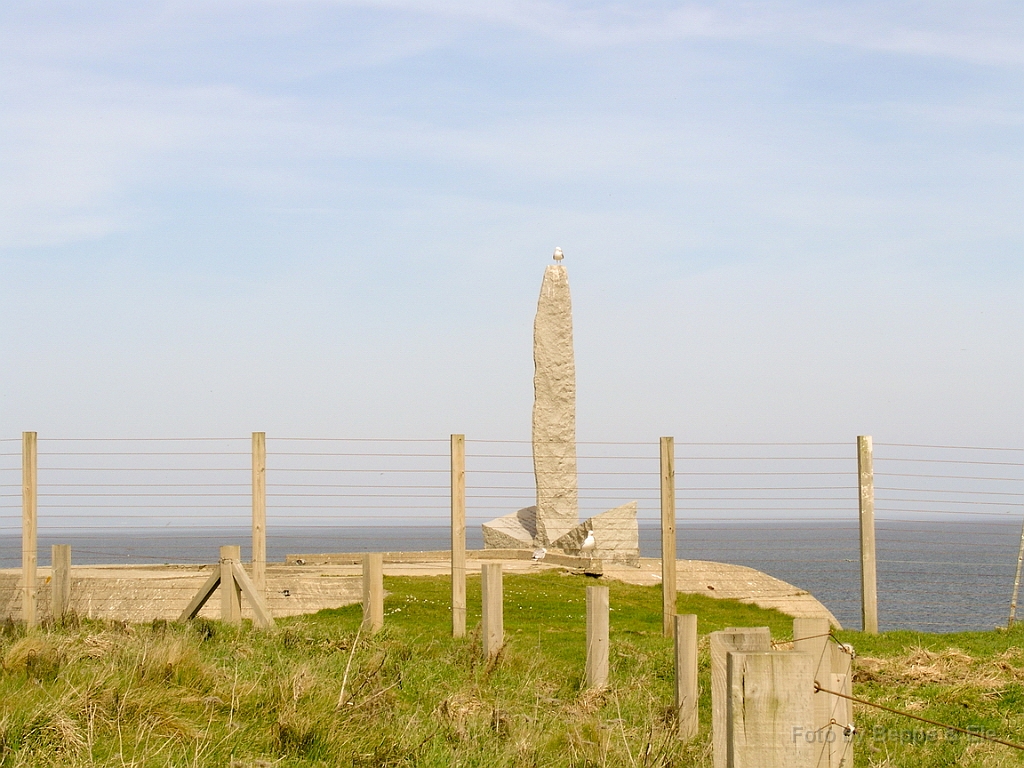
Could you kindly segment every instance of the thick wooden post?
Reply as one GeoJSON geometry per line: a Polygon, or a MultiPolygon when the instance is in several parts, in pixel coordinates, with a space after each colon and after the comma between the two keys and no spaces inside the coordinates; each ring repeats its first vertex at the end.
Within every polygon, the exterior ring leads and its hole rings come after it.
{"type": "Polygon", "coordinates": [[[235,545],[220,547],[220,566],[221,576],[220,580],[221,600],[221,621],[232,624],[239,624],[241,620],[241,590],[234,577],[232,565],[240,562],[240,547],[235,545]]]}
{"type": "Polygon", "coordinates": [[[259,593],[265,595],[266,587],[266,432],[252,432],[252,580],[259,593]]]}
{"type": "Polygon", "coordinates": [[[504,642],[503,631],[503,606],[502,567],[500,563],[484,563],[482,567],[481,587],[482,591],[482,626],[483,656],[488,659],[496,656],[503,646],[504,642]]]}
{"type": "Polygon", "coordinates": [[[677,586],[676,577],[676,508],[674,454],[674,437],[662,437],[660,441],[661,531],[662,584],[663,600],[663,635],[670,638],[674,631],[674,617],[676,613],[677,586]]]}
{"type": "Polygon", "coordinates": [[[871,436],[859,436],[857,440],[858,452],[859,496],[859,517],[861,557],[862,609],[862,630],[869,634],[878,634],[877,601],[877,587],[874,506],[873,457],[871,436]]]}
{"type": "Polygon", "coordinates": [[[70,611],[70,595],[71,583],[70,579],[71,559],[71,545],[51,545],[51,617],[56,621],[63,620],[70,611]]]}
{"type": "Polygon", "coordinates": [[[363,577],[362,581],[363,595],[363,628],[371,633],[375,633],[383,627],[383,597],[384,593],[383,582],[383,555],[379,553],[365,553],[363,557],[363,577]]]}
{"type": "Polygon", "coordinates": [[[813,709],[811,697],[813,690],[812,660],[809,655],[796,652],[767,652],[753,653],[729,652],[727,659],[728,711],[727,768],[815,768],[818,735],[813,726],[813,709]]]}
{"type": "Polygon", "coordinates": [[[674,649],[675,653],[675,690],[674,705],[677,716],[679,738],[687,740],[698,736],[698,655],[697,616],[693,614],[675,615],[674,649]]]}
{"type": "Polygon", "coordinates": [[[585,674],[587,687],[600,689],[606,687],[608,682],[609,658],[609,588],[605,586],[588,586],[586,592],[586,620],[587,640],[585,674]]]}
{"type": "Polygon", "coordinates": [[[30,629],[36,626],[37,620],[37,487],[37,432],[23,432],[23,445],[22,466],[23,474],[22,497],[22,616],[25,626],[30,629]]]}
{"type": "MultiPolygon", "coordinates": [[[[854,765],[854,733],[847,727],[853,724],[853,714],[852,701],[832,695],[833,709],[831,716],[839,725],[832,727],[836,737],[830,745],[830,764],[832,768],[849,768],[854,765]]],[[[852,666],[853,650],[851,646],[830,643],[832,678],[832,690],[848,696],[852,695],[852,666]]]]}
{"type": "MultiPolygon", "coordinates": [[[[793,618],[793,651],[805,653],[811,658],[813,679],[823,687],[832,690],[832,654],[829,634],[831,626],[828,620],[823,618],[793,618]]],[[[836,696],[819,691],[812,694],[813,714],[813,727],[820,737],[815,743],[816,758],[815,765],[819,768],[830,768],[831,744],[838,738],[842,738],[842,727],[834,731],[831,725],[836,696]]]]}
{"type": "Polygon", "coordinates": [[[728,741],[727,737],[728,705],[727,657],[730,652],[766,652],[771,650],[770,628],[766,627],[732,628],[711,633],[709,638],[712,679],[712,730],[713,764],[714,768],[726,768],[728,741]]]}
{"type": "Polygon", "coordinates": [[[465,496],[465,436],[460,434],[452,434],[450,443],[451,463],[450,487],[451,491],[451,595],[452,629],[453,638],[464,637],[466,630],[466,559],[465,526],[466,505],[465,496]]]}

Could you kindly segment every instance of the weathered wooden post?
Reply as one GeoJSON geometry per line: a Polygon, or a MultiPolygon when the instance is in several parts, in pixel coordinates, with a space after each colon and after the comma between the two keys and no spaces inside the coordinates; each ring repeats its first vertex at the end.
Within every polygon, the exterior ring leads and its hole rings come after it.
{"type": "Polygon", "coordinates": [[[37,484],[37,432],[23,432],[23,443],[22,466],[23,473],[22,498],[22,617],[27,629],[35,628],[37,621],[37,501],[38,497],[37,484]]]}
{"type": "Polygon", "coordinates": [[[586,620],[587,640],[585,674],[587,686],[591,688],[603,688],[607,686],[609,666],[609,588],[605,586],[588,586],[586,592],[586,620]]]}
{"type": "Polygon", "coordinates": [[[661,543],[663,610],[663,635],[670,638],[674,630],[674,618],[676,611],[677,584],[676,579],[676,504],[674,458],[674,437],[662,437],[660,441],[661,543]]]}
{"type": "Polygon", "coordinates": [[[451,489],[451,593],[452,631],[453,637],[464,637],[466,630],[466,570],[465,517],[466,513],[465,486],[465,436],[460,434],[451,434],[451,467],[450,485],[451,489]]]}
{"type": "Polygon", "coordinates": [[[482,640],[484,657],[489,659],[497,655],[504,643],[503,632],[503,606],[502,567],[500,563],[484,563],[482,567],[481,587],[482,591],[482,640]]]}
{"type": "Polygon", "coordinates": [[[240,563],[240,547],[236,545],[220,546],[220,577],[221,599],[221,621],[232,624],[241,624],[241,590],[234,577],[233,566],[240,563]]]}
{"type": "Polygon", "coordinates": [[[676,615],[674,644],[675,658],[675,690],[674,705],[677,716],[679,738],[686,740],[698,735],[698,689],[697,616],[693,614],[676,615]]]}
{"type": "Polygon", "coordinates": [[[363,628],[371,633],[375,633],[383,627],[383,607],[383,553],[365,553],[362,560],[363,628]]]}
{"type": "Polygon", "coordinates": [[[878,634],[877,601],[877,584],[876,561],[874,507],[873,454],[871,436],[859,436],[857,440],[858,452],[859,498],[859,518],[861,558],[862,608],[862,630],[869,634],[878,634]]]}
{"type": "Polygon", "coordinates": [[[252,580],[257,590],[265,595],[266,587],[266,432],[252,432],[252,580]]]}
{"type": "Polygon", "coordinates": [[[727,714],[727,768],[814,768],[819,736],[813,726],[813,680],[812,661],[809,655],[796,652],[730,652],[727,656],[728,709],[727,714]]]}
{"type": "Polygon", "coordinates": [[[180,615],[178,620],[184,622],[195,618],[215,591],[221,588],[221,617],[223,621],[237,624],[241,622],[241,596],[244,594],[252,609],[254,623],[261,628],[269,628],[274,626],[274,621],[263,593],[258,590],[240,562],[240,546],[221,546],[220,551],[220,561],[206,581],[194,595],[180,615]]]}
{"type": "Polygon", "coordinates": [[[727,768],[727,730],[728,710],[727,655],[731,652],[766,652],[771,650],[770,628],[766,627],[732,628],[711,633],[709,638],[712,678],[712,739],[714,768],[727,768]]]}
{"type": "MultiPolygon", "coordinates": [[[[831,768],[849,768],[854,765],[854,734],[849,728],[853,723],[852,701],[839,696],[832,696],[833,708],[831,717],[840,725],[833,727],[837,737],[830,745],[831,768]]],[[[831,690],[848,696],[852,695],[852,669],[853,647],[830,642],[832,681],[831,690]]]]}
{"type": "MultiPolygon", "coordinates": [[[[813,679],[822,687],[833,691],[831,666],[832,656],[830,638],[831,625],[826,618],[798,618],[793,620],[793,648],[795,652],[805,653],[811,658],[813,679]]],[[[842,729],[835,731],[831,725],[836,696],[820,691],[812,693],[813,715],[813,727],[820,737],[816,744],[816,758],[815,765],[819,768],[830,768],[831,744],[836,739],[841,737],[842,729]]]]}
{"type": "Polygon", "coordinates": [[[51,546],[51,615],[55,622],[65,618],[70,611],[70,596],[71,582],[70,578],[71,560],[71,545],[61,544],[51,546]]]}

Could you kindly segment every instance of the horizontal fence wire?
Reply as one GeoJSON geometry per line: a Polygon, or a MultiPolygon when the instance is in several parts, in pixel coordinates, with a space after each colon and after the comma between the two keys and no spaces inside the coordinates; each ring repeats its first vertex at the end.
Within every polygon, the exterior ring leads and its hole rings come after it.
{"type": "Polygon", "coordinates": [[[1014,448],[896,443],[882,443],[874,445],[875,505],[879,592],[879,620],[882,629],[909,626],[931,629],[987,629],[1007,623],[1024,515],[1024,461],[1007,460],[1014,453],[1024,459],[1024,450],[1014,448]],[[923,464],[937,467],[929,473],[914,471],[923,464]],[[898,591],[884,587],[888,584],[899,584],[898,591]]]}
{"type": "MultiPolygon", "coordinates": [[[[875,443],[875,480],[880,622],[883,628],[981,629],[1005,623],[1024,514],[1024,449],[875,443]]],[[[211,563],[222,544],[240,544],[248,558],[251,517],[251,438],[43,438],[39,439],[39,563],[48,563],[49,544],[74,539],[75,562],[211,563]]],[[[859,626],[859,545],[856,441],[843,442],[675,442],[678,557],[733,563],[762,570],[815,595],[847,626],[859,626]]],[[[406,439],[275,437],[267,436],[267,506],[268,558],[314,551],[441,550],[449,548],[450,464],[449,439],[406,439]]],[[[578,502],[581,521],[631,501],[637,504],[641,554],[659,555],[660,480],[658,440],[646,441],[582,441],[576,444],[578,502]]],[[[467,545],[482,547],[482,524],[537,503],[537,483],[559,475],[534,464],[531,440],[466,440],[467,545]]],[[[17,438],[5,438],[0,449],[0,563],[9,568],[20,564],[21,456],[17,438]]]]}

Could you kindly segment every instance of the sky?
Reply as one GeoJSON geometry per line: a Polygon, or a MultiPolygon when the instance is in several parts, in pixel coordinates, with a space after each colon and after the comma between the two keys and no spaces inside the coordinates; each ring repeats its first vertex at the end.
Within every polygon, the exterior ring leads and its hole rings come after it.
{"type": "Polygon", "coordinates": [[[290,436],[528,438],[532,400],[532,324],[541,278],[555,246],[563,249],[573,292],[580,439],[591,440],[759,441],[848,440],[869,433],[878,441],[1024,447],[1024,250],[1024,6],[1016,2],[602,2],[260,1],[35,3],[10,0],[0,5],[0,419],[9,438],[27,430],[58,437],[290,436]]]}

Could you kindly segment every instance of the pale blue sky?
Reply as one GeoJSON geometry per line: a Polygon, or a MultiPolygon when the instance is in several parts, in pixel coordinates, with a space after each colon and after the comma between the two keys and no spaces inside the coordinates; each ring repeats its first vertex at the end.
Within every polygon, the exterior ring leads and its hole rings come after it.
{"type": "Polygon", "coordinates": [[[1024,417],[1024,6],[1015,2],[887,2],[633,3],[233,2],[119,3],[92,2],[0,4],[0,413],[8,436],[35,429],[41,436],[291,435],[521,438],[528,435],[532,387],[531,323],[542,273],[556,244],[566,252],[575,305],[580,437],[595,439],[850,439],[868,432],[878,440],[1021,446],[1024,417]]]}

